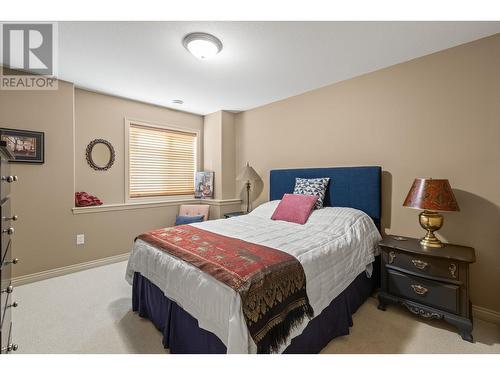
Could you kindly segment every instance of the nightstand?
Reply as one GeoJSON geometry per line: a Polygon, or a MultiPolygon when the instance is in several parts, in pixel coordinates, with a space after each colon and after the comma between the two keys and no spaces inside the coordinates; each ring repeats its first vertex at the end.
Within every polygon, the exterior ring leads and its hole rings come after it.
{"type": "Polygon", "coordinates": [[[224,218],[229,218],[237,216],[239,216],[247,214],[248,213],[244,212],[240,211],[241,212],[236,212],[228,213],[224,214],[224,218]]]}
{"type": "Polygon", "coordinates": [[[419,239],[394,236],[386,236],[379,244],[381,251],[381,289],[378,295],[379,309],[384,310],[389,303],[401,304],[414,314],[427,319],[442,319],[457,327],[462,338],[467,341],[474,342],[471,333],[473,328],[471,308],[469,293],[469,265],[475,261],[475,253],[474,248],[456,245],[447,244],[442,248],[427,248],[420,245],[419,239]]]}

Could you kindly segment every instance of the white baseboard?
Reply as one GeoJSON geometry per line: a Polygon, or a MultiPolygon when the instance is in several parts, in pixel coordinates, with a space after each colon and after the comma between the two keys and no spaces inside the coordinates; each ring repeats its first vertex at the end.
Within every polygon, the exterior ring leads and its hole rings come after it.
{"type": "Polygon", "coordinates": [[[31,274],[22,276],[16,277],[12,279],[12,285],[17,286],[30,283],[68,274],[80,271],[105,265],[119,262],[128,260],[130,253],[127,253],[118,255],[77,264],[54,269],[31,274]]]}
{"type": "Polygon", "coordinates": [[[473,317],[493,323],[500,325],[500,313],[496,311],[482,307],[474,305],[473,304],[472,309],[473,317]]]}

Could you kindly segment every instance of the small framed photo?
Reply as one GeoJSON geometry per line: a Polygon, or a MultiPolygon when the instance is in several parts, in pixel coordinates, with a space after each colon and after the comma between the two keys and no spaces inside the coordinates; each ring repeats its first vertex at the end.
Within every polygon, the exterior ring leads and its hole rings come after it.
{"type": "Polygon", "coordinates": [[[0,139],[6,142],[6,147],[15,155],[15,159],[10,162],[31,163],[44,164],[44,133],[35,131],[4,128],[0,128],[0,139]]]}
{"type": "Polygon", "coordinates": [[[214,192],[214,172],[196,172],[195,181],[195,198],[213,198],[214,192]]]}

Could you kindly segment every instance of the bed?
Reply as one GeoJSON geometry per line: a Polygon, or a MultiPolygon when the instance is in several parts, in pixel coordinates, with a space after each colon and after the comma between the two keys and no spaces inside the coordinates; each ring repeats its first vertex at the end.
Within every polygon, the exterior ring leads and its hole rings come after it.
{"type": "MultiPolygon", "coordinates": [[[[285,169],[270,171],[270,201],[258,207],[248,215],[199,223],[190,225],[205,231],[281,250],[294,256],[303,267],[307,281],[307,294],[314,313],[313,319],[305,319],[294,327],[276,352],[281,353],[317,353],[335,337],[348,334],[354,312],[370,296],[377,281],[375,263],[380,237],[378,230],[381,211],[380,193],[381,167],[343,167],[339,168],[285,169]],[[305,225],[269,220],[283,194],[293,192],[296,177],[309,178],[330,177],[330,184],[325,197],[324,209],[315,210],[305,225]]],[[[257,353],[258,349],[249,333],[243,317],[240,297],[235,291],[194,266],[160,250],[153,245],[139,239],[134,244],[127,268],[126,280],[133,285],[132,307],[141,317],[149,319],[163,334],[163,345],[173,353],[257,353]]]]}

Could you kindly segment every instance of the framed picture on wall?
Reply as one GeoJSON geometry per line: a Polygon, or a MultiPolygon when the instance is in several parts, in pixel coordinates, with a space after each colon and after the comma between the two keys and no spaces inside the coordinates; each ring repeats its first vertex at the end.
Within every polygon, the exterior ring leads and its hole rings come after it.
{"type": "Polygon", "coordinates": [[[214,194],[214,172],[197,172],[195,178],[195,198],[213,198],[214,194]]]}
{"type": "Polygon", "coordinates": [[[44,133],[35,131],[4,128],[0,128],[0,139],[6,142],[8,149],[15,155],[15,160],[11,160],[11,162],[26,163],[35,163],[40,164],[44,163],[44,133]]]}

